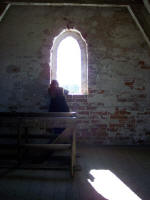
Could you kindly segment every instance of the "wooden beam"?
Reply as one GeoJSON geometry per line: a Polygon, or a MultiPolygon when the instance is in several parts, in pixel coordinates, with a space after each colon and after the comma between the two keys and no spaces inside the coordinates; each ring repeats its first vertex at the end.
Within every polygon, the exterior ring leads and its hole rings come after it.
{"type": "Polygon", "coordinates": [[[38,148],[44,150],[63,150],[70,149],[71,145],[72,144],[24,144],[20,146],[23,147],[27,148],[25,147],[30,148],[38,148]]]}
{"type": "Polygon", "coordinates": [[[66,3],[81,4],[109,4],[124,5],[139,4],[143,4],[142,0],[85,0],[87,1],[83,0],[74,0],[76,1],[72,0],[73,1],[67,0],[60,0],[62,1],[58,0],[2,0],[1,3],[10,3],[21,2],[36,3],[66,3]]]}

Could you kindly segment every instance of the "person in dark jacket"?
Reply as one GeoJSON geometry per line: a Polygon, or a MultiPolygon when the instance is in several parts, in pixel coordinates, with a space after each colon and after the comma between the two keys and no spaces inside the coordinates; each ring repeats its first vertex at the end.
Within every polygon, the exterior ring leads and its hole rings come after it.
{"type": "MultiPolygon", "coordinates": [[[[57,80],[52,80],[50,85],[48,89],[48,93],[50,98],[49,107],[48,111],[51,112],[69,112],[69,106],[68,106],[65,98],[65,94],[68,94],[68,91],[63,89],[61,86],[60,88],[57,80]]],[[[53,131],[56,135],[59,134],[64,131],[64,128],[54,128],[53,131]]]]}
{"type": "Polygon", "coordinates": [[[59,87],[58,81],[56,80],[52,80],[52,81],[48,89],[48,93],[50,98],[49,106],[49,110],[47,111],[52,112],[69,112],[69,108],[66,101],[65,96],[65,95],[67,92],[67,90],[62,89],[64,88],[59,87]]]}

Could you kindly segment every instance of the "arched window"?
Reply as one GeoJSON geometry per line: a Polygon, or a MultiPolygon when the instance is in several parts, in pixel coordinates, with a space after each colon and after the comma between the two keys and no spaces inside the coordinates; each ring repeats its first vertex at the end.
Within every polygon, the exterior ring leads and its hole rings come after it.
{"type": "Polygon", "coordinates": [[[69,90],[69,94],[87,94],[88,92],[88,85],[87,58],[87,45],[85,41],[81,35],[80,32],[74,29],[69,29],[62,31],[55,39],[54,37],[53,45],[51,51],[50,65],[51,69],[50,71],[51,73],[51,80],[55,79],[59,81],[60,86],[65,88],[65,89],[69,90]]]}

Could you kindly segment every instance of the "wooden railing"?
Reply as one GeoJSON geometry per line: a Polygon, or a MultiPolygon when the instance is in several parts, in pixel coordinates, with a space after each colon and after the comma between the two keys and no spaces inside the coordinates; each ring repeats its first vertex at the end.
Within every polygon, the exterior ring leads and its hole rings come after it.
{"type": "Polygon", "coordinates": [[[16,139],[16,143],[14,144],[9,143],[11,144],[0,143],[0,147],[4,147],[7,148],[12,147],[15,145],[17,147],[18,157],[18,163],[22,164],[22,151],[25,149],[37,148],[41,150],[45,150],[58,151],[66,150],[71,153],[70,154],[70,170],[72,177],[74,174],[76,155],[76,133],[77,121],[77,117],[75,112],[71,112],[39,113],[20,113],[16,112],[12,113],[6,112],[1,112],[0,115],[0,139],[8,139],[10,140],[11,138],[16,139]],[[56,138],[52,140],[53,141],[49,144],[41,142],[35,143],[32,141],[36,138],[40,139],[37,141],[41,141],[44,138],[49,138],[51,134],[47,134],[32,133],[33,128],[46,130],[47,129],[54,130],[60,128],[58,129],[64,130],[59,134],[58,134],[56,138]],[[3,131],[2,131],[5,126],[9,131],[3,133],[3,131]],[[16,132],[15,133],[11,133],[11,129],[16,130],[16,132]]]}

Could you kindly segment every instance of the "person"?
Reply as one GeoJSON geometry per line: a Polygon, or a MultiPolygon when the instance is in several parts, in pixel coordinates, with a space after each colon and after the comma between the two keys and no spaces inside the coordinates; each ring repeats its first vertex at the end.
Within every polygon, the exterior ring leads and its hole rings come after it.
{"type": "Polygon", "coordinates": [[[48,111],[51,112],[69,112],[69,106],[68,106],[65,98],[65,94],[68,94],[68,91],[63,89],[62,87],[59,87],[59,84],[57,80],[52,80],[50,85],[48,89],[48,93],[50,98],[49,107],[48,111]]]}
{"type": "MultiPolygon", "coordinates": [[[[65,97],[66,94],[68,94],[68,91],[63,89],[61,86],[60,88],[57,80],[52,80],[50,85],[48,89],[48,93],[50,98],[49,107],[48,111],[51,112],[69,112],[69,106],[67,104],[65,97]]],[[[54,127],[53,132],[56,136],[57,137],[58,134],[62,133],[65,129],[63,128],[55,128],[54,127]]],[[[52,138],[55,139],[56,139],[56,138],[52,138]]],[[[52,142],[51,140],[50,142],[52,142]]]]}

